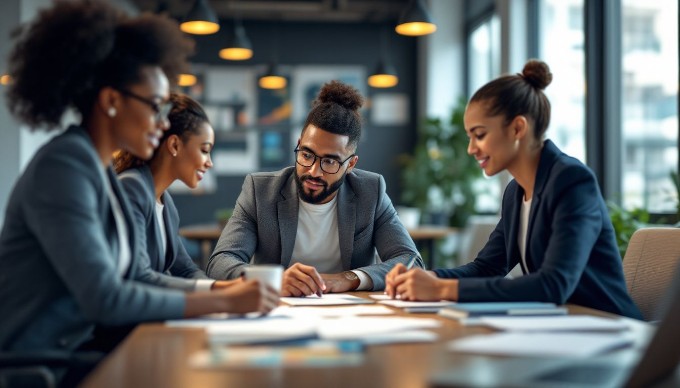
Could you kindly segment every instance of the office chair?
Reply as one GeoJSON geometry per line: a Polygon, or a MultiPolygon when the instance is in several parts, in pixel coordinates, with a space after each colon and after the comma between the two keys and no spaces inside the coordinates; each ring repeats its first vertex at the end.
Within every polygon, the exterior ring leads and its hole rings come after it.
{"type": "Polygon", "coordinates": [[[628,290],[633,300],[642,313],[645,321],[655,321],[661,319],[659,308],[661,304],[663,295],[671,281],[676,267],[680,264],[680,228],[644,228],[635,232],[630,239],[623,262],[624,275],[628,290]]]}
{"type": "Polygon", "coordinates": [[[103,357],[103,353],[94,351],[65,352],[61,351],[28,351],[24,352],[8,351],[0,351],[0,388],[30,387],[53,388],[60,386],[70,386],[69,380],[64,381],[62,375],[67,369],[75,371],[81,377],[91,370],[103,357]]]}

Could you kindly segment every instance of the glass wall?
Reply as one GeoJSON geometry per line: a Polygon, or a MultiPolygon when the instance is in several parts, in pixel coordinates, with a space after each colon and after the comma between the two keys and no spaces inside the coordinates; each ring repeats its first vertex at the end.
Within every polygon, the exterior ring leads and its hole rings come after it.
{"type": "Polygon", "coordinates": [[[539,6],[540,14],[539,57],[548,64],[553,74],[553,82],[544,90],[552,105],[551,122],[546,137],[550,139],[564,152],[580,160],[585,163],[585,77],[584,34],[584,0],[543,0],[539,6]]]}
{"type": "Polygon", "coordinates": [[[678,171],[678,118],[677,114],[678,66],[678,2],[666,0],[622,0],[621,14],[622,42],[622,164],[622,205],[627,208],[642,207],[653,213],[675,213],[675,204],[678,199],[670,177],[671,171],[678,171]]]}
{"type": "MultiPolygon", "coordinates": [[[[470,32],[468,36],[468,96],[471,97],[474,92],[486,83],[500,75],[500,22],[497,15],[493,15],[481,23],[470,32]]],[[[475,184],[475,190],[478,194],[475,206],[478,213],[496,213],[500,210],[501,190],[500,178],[496,177],[479,179],[475,184]]]]}

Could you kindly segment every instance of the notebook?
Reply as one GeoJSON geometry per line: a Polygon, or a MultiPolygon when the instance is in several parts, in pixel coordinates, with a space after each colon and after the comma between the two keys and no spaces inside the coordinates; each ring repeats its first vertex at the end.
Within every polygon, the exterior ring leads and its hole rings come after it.
{"type": "Polygon", "coordinates": [[[542,315],[564,315],[568,312],[566,308],[557,306],[553,303],[533,302],[480,302],[478,303],[458,303],[455,305],[443,308],[438,311],[438,314],[445,317],[455,319],[463,319],[473,317],[496,315],[527,316],[542,315]]]}
{"type": "MultiPolygon", "coordinates": [[[[666,296],[666,303],[663,307],[663,318],[640,358],[630,352],[621,352],[609,355],[578,360],[570,359],[549,360],[532,358],[494,359],[489,361],[482,376],[478,370],[461,365],[441,374],[435,375],[430,381],[432,387],[477,386],[534,387],[648,387],[665,380],[675,372],[680,360],[680,336],[677,332],[680,325],[680,267],[675,274],[666,296]]],[[[669,386],[675,386],[680,380],[680,376],[675,375],[669,386]]]]}

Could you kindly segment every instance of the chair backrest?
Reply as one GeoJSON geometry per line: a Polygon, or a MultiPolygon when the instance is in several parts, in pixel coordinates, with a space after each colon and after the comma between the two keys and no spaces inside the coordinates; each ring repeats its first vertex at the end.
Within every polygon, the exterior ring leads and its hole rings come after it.
{"type": "Polygon", "coordinates": [[[680,264],[680,228],[643,228],[633,234],[628,245],[623,263],[624,273],[628,291],[636,305],[641,311],[645,320],[654,321],[661,318],[659,309],[663,296],[671,281],[676,267],[680,264]]]}

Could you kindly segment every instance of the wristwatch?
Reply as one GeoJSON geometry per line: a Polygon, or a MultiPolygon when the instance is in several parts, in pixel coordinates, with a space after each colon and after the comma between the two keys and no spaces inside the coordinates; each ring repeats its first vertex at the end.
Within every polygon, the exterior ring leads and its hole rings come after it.
{"type": "Polygon", "coordinates": [[[351,290],[353,290],[359,287],[360,285],[360,280],[358,276],[355,272],[351,271],[345,271],[341,274],[343,274],[344,278],[350,281],[351,286],[351,290]]]}

